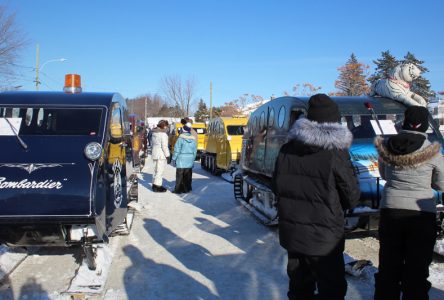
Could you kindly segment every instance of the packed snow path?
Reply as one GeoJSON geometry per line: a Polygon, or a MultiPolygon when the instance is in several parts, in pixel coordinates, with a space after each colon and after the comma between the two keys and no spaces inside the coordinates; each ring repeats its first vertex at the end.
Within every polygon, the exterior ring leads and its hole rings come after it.
{"type": "MultiPolygon", "coordinates": [[[[140,177],[138,209],[130,235],[113,237],[110,246],[113,258],[105,285],[96,291],[76,293],[74,299],[155,299],[266,299],[287,299],[286,253],[279,245],[276,229],[266,227],[258,223],[252,215],[234,199],[232,184],[201,169],[197,162],[193,171],[193,190],[190,194],[155,193],[151,192],[152,164],[149,158],[147,164],[140,177]]],[[[35,250],[0,284],[0,299],[71,299],[72,283],[78,269],[79,253],[66,249],[35,250]]],[[[372,260],[374,267],[367,268],[360,278],[347,276],[348,285],[347,300],[373,300],[373,275],[377,266],[378,242],[374,237],[348,239],[346,245],[347,257],[372,260]]],[[[431,266],[431,278],[433,285],[430,300],[444,299],[444,261],[439,259],[431,266]]],[[[173,190],[175,179],[175,168],[166,166],[164,184],[169,190],[173,190]]]]}

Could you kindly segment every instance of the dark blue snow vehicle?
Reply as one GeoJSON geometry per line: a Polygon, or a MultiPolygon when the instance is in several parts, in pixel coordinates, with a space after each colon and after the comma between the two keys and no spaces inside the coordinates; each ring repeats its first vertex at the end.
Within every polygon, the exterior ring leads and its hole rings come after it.
{"type": "MultiPolygon", "coordinates": [[[[296,119],[307,113],[309,97],[281,97],[272,100],[258,107],[250,116],[243,138],[242,152],[239,170],[235,173],[234,186],[234,194],[237,199],[257,216],[264,224],[271,225],[278,224],[278,215],[276,205],[276,198],[271,190],[271,178],[274,170],[275,162],[281,146],[287,142],[287,133],[296,119]]],[[[385,183],[380,177],[378,166],[378,156],[373,142],[376,135],[377,125],[376,118],[384,124],[388,123],[393,125],[395,133],[401,129],[406,106],[391,99],[379,97],[331,97],[338,105],[341,115],[341,124],[348,127],[353,135],[353,143],[350,149],[350,156],[359,180],[361,191],[361,199],[359,207],[347,215],[351,217],[361,218],[360,223],[368,223],[369,216],[377,214],[381,193],[385,183]]],[[[443,138],[436,121],[431,118],[428,133],[429,140],[443,142],[443,138]]],[[[441,192],[435,192],[437,202],[439,223],[442,223],[443,215],[443,201],[441,192]]]]}
{"type": "Polygon", "coordinates": [[[118,228],[129,230],[131,218],[128,212],[128,201],[137,201],[137,177],[134,171],[138,168],[133,163],[136,153],[131,149],[132,137],[128,128],[126,128],[128,113],[124,99],[117,93],[16,92],[0,93],[0,242],[12,246],[27,246],[32,245],[55,246],[83,245],[89,268],[95,267],[93,245],[108,241],[108,237],[118,228]]]}

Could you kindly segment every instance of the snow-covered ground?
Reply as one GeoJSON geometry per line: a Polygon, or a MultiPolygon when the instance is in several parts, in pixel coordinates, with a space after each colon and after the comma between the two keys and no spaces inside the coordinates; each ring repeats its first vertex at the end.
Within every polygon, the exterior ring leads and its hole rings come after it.
{"type": "MultiPolygon", "coordinates": [[[[138,209],[130,235],[113,238],[112,247],[113,258],[105,285],[96,292],[76,294],[77,299],[212,299],[286,299],[288,281],[286,273],[286,253],[279,245],[276,229],[263,226],[242,206],[234,198],[232,184],[203,170],[196,164],[193,176],[193,190],[190,194],[155,193],[151,192],[152,164],[149,159],[140,179],[138,209]]],[[[21,267],[31,258],[26,258],[0,286],[0,299],[9,299],[4,295],[15,295],[14,299],[70,299],[70,291],[75,280],[67,281],[64,276],[76,276],[67,263],[65,272],[60,266],[44,266],[54,273],[52,278],[60,278],[58,286],[53,279],[48,279],[42,271],[42,266],[35,266],[35,272],[29,271],[32,266],[21,267]]],[[[347,239],[345,260],[368,259],[374,264],[366,268],[360,277],[347,276],[349,286],[346,300],[373,300],[373,276],[377,269],[378,240],[373,237],[347,239]]],[[[433,287],[430,293],[430,300],[444,299],[444,258],[433,263],[430,270],[433,287]]],[[[168,165],[165,171],[164,185],[170,190],[174,187],[175,169],[168,165]]],[[[62,264],[52,255],[45,260],[44,264],[62,264]]],[[[3,265],[6,253],[0,252],[0,261],[3,265]]]]}

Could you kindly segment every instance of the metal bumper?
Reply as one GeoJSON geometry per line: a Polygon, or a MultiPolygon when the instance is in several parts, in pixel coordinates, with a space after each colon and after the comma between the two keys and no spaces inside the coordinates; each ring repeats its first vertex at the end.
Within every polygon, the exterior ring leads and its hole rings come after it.
{"type": "Polygon", "coordinates": [[[78,244],[82,242],[81,238],[72,239],[71,236],[74,228],[84,228],[95,227],[95,219],[91,217],[84,217],[62,218],[50,218],[0,218],[0,243],[6,244],[10,246],[68,246],[74,244],[78,244]]]}

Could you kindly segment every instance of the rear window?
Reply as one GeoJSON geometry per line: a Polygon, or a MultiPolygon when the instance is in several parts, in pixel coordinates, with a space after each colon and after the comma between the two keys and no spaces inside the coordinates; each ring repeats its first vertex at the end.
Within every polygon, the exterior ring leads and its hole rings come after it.
{"type": "Polygon", "coordinates": [[[227,131],[228,135],[243,135],[244,133],[244,126],[240,125],[229,125],[231,126],[227,126],[227,131]]]}
{"type": "MultiPolygon", "coordinates": [[[[5,118],[17,125],[19,135],[96,135],[99,133],[102,114],[103,110],[99,108],[63,108],[13,107],[0,107],[0,120],[5,118]]],[[[9,130],[9,122],[0,122],[0,126],[5,127],[0,129],[9,130]]]]}
{"type": "Polygon", "coordinates": [[[193,129],[198,133],[196,134],[206,134],[207,130],[204,128],[197,128],[193,129]]]}

